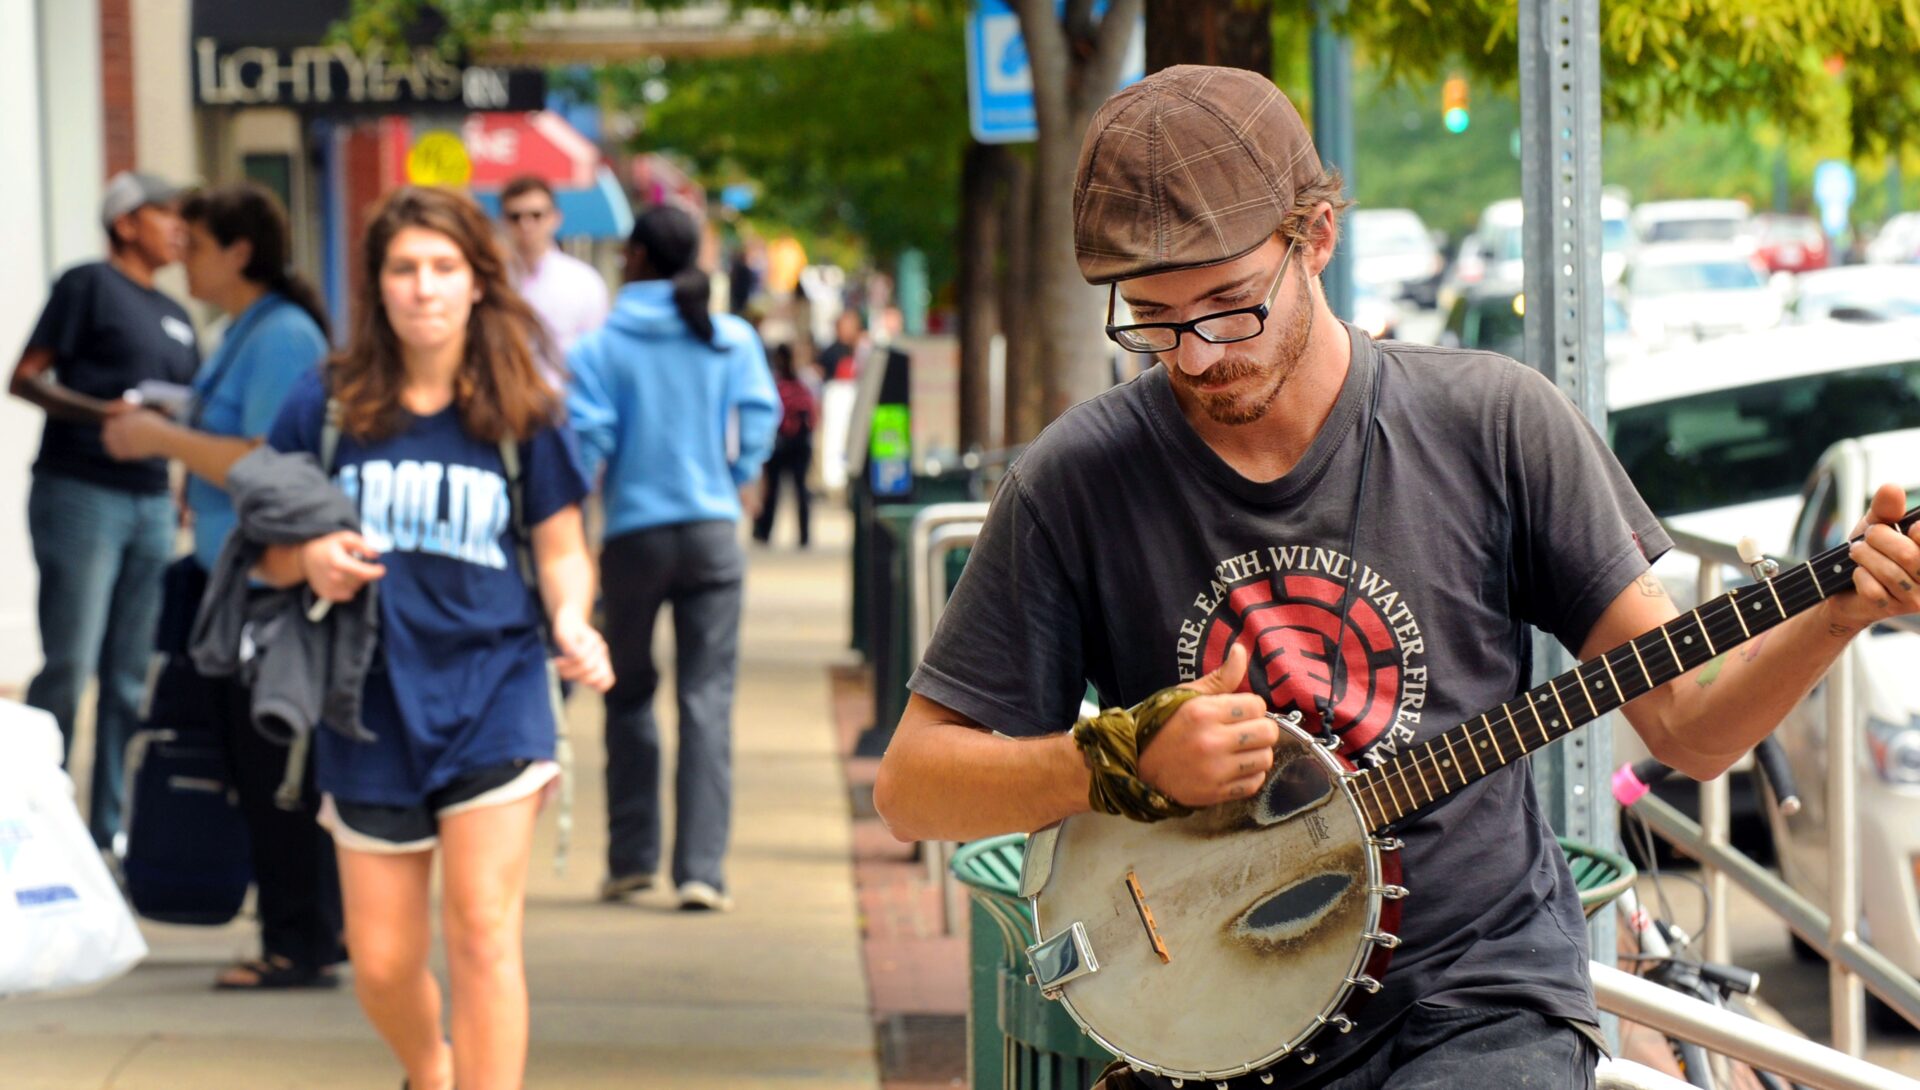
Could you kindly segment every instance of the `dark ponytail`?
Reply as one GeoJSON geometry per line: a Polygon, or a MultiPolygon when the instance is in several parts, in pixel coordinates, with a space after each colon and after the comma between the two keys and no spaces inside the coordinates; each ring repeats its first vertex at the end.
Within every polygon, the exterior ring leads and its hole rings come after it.
{"type": "Polygon", "coordinates": [[[697,263],[700,240],[699,225],[689,213],[675,206],[656,205],[639,214],[629,241],[630,250],[644,256],[644,266],[638,279],[666,279],[671,281],[675,308],[693,336],[704,343],[714,347],[714,328],[710,306],[711,281],[697,263]]]}
{"type": "Polygon", "coordinates": [[[328,316],[318,291],[292,268],[288,218],[275,195],[263,186],[250,181],[213,187],[193,193],[182,203],[181,214],[185,221],[202,225],[223,248],[243,239],[251,244],[251,258],[240,275],[272,292],[283,295],[307,313],[319,328],[324,339],[330,340],[328,316]]]}

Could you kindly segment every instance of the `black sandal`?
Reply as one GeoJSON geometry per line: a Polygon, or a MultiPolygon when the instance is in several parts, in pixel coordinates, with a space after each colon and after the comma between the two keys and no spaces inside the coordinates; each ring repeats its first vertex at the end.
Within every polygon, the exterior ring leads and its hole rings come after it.
{"type": "Polygon", "coordinates": [[[339,977],[328,968],[298,965],[279,955],[271,955],[262,958],[247,960],[229,968],[228,973],[238,970],[253,974],[252,982],[244,982],[227,979],[224,973],[215,981],[215,990],[253,991],[258,990],[327,989],[338,987],[339,977]]]}

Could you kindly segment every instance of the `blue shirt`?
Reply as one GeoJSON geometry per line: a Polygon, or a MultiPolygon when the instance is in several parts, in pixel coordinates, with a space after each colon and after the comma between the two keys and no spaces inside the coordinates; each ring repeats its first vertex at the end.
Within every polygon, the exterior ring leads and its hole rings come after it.
{"type": "MultiPolygon", "coordinates": [[[[219,348],[202,367],[194,381],[198,407],[192,426],[213,435],[253,438],[265,435],[298,378],[317,369],[329,349],[318,324],[299,306],[280,294],[268,293],[232,320],[219,348]]],[[[187,476],[185,499],[194,519],[194,556],[204,570],[212,571],[223,542],[237,521],[228,493],[196,475],[187,476]]]]}
{"type": "Polygon", "coordinates": [[[606,537],[656,526],[741,518],[738,488],[756,477],[769,453],[781,410],[759,337],[746,321],[731,315],[714,315],[714,345],[696,340],[673,305],[671,281],[652,280],[623,285],[607,324],[579,339],[567,356],[571,376],[567,405],[591,478],[605,464],[606,537]]]}
{"type": "MultiPolygon", "coordinates": [[[[412,418],[399,434],[367,445],[342,434],[335,454],[332,478],[359,508],[363,535],[387,570],[378,585],[381,651],[366,683],[363,720],[378,740],[357,744],[332,731],[319,731],[315,752],[319,788],[349,802],[412,807],[460,775],[513,760],[552,758],[555,740],[537,593],[522,580],[512,528],[506,472],[498,446],[466,433],[454,406],[428,416],[412,418]]],[[[521,518],[530,529],[583,498],[588,487],[565,424],[558,422],[519,445],[525,507],[521,518]]],[[[267,436],[275,450],[318,453],[327,397],[318,374],[300,381],[267,436]]]]}

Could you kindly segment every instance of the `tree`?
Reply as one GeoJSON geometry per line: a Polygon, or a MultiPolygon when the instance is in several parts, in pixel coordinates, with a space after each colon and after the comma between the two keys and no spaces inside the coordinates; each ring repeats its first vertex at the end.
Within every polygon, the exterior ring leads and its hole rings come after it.
{"type": "Polygon", "coordinates": [[[1109,97],[1118,82],[1133,29],[1141,14],[1141,0],[1111,0],[1104,15],[1095,15],[1093,0],[1068,0],[1058,15],[1054,0],[1014,0],[1029,51],[1038,135],[1034,147],[1031,292],[1035,309],[1033,329],[1041,372],[1037,405],[1029,383],[1018,406],[1016,435],[1028,439],[1072,404],[1098,393],[1111,383],[1110,346],[1096,331],[1100,292],[1091,291],[1080,275],[1073,247],[1072,188],[1081,142],[1095,109],[1109,97]]]}
{"type": "Polygon", "coordinates": [[[1146,0],[1146,70],[1151,73],[1176,64],[1193,63],[1243,68],[1269,75],[1273,73],[1274,47],[1272,0],[1146,0]]]}

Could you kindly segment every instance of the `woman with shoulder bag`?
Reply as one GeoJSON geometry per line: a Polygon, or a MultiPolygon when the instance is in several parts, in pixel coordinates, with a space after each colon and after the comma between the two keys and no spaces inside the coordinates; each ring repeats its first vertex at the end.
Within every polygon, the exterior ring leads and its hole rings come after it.
{"type": "Polygon", "coordinates": [[[588,488],[555,392],[538,371],[539,319],[511,289],[487,219],[471,199],[451,191],[408,187],[392,194],[372,217],[363,245],[364,274],[351,344],[327,373],[299,386],[268,435],[274,450],[321,453],[330,412],[339,423],[328,470],[359,511],[361,528],[267,549],[257,572],[278,587],[306,583],[319,600],[345,603],[376,581],[380,645],[364,685],[362,718],[376,740],[358,743],[332,730],[316,732],[314,753],[323,821],[336,837],[355,990],[367,1015],[405,1069],[411,1090],[517,1090],[522,1084],[529,1031],[522,934],[529,854],[543,789],[556,777],[556,695],[550,671],[603,693],[614,681],[605,643],[588,621],[595,586],[579,509],[588,488]],[[451,1041],[442,1038],[442,991],[428,966],[433,921],[430,884],[436,851],[442,868],[442,914],[450,979],[451,1041]]]}
{"type": "Polygon", "coordinates": [[[103,444],[115,459],[174,458],[188,469],[184,499],[192,517],[193,549],[168,576],[159,650],[175,658],[155,688],[154,705],[197,709],[223,737],[249,837],[261,937],[261,955],[228,968],[215,979],[217,988],[244,990],[336,986],[333,965],[342,960],[340,897],[331,838],[316,822],[318,799],[309,776],[297,809],[282,809],[273,802],[288,752],[253,727],[248,689],[233,679],[200,677],[185,656],[185,635],[209,572],[236,517],[223,485],[230,466],[260,442],[298,379],[317,370],[327,354],[326,316],[314,288],[291,270],[288,217],[270,191],[252,182],[209,188],[187,196],[180,211],[188,233],[184,261],[190,294],[229,316],[225,338],[195,379],[192,407],[181,422],[149,409],[111,416],[103,427],[103,444]]]}

